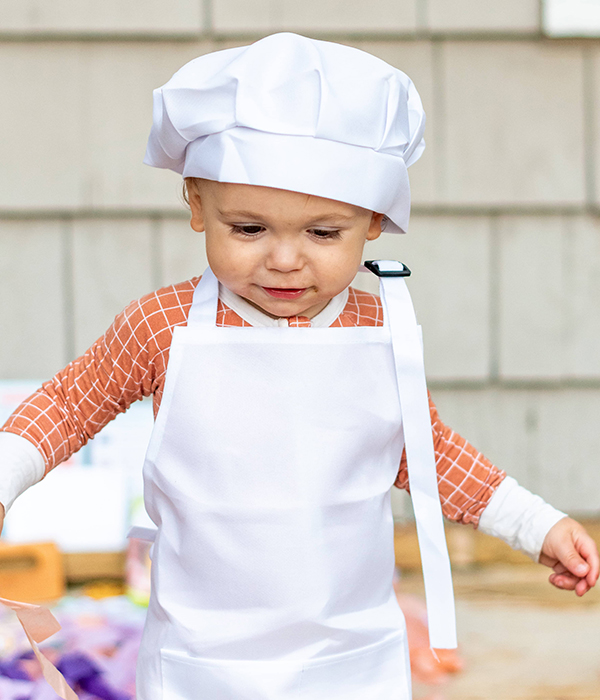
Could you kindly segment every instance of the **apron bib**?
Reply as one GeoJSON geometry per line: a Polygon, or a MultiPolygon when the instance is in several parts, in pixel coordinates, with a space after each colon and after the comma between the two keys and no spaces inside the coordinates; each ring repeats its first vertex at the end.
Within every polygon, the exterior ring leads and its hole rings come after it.
{"type": "MultiPolygon", "coordinates": [[[[144,466],[146,509],[158,528],[153,548],[152,593],[138,663],[138,700],[409,700],[410,676],[404,620],[392,588],[394,557],[390,489],[396,478],[404,444],[397,372],[390,327],[322,328],[216,328],[218,282],[209,268],[196,289],[187,326],[174,329],[163,397],[144,466]]],[[[438,536],[432,551],[441,548],[438,536]]]]}

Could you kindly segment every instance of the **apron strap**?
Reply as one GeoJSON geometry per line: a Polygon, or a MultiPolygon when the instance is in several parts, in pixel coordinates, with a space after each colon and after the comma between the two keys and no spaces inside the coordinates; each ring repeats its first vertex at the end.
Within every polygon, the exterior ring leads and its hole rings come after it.
{"type": "Polygon", "coordinates": [[[216,321],[218,298],[218,281],[210,267],[207,267],[194,291],[193,300],[191,308],[188,317],[188,326],[196,325],[211,326],[215,327],[216,321]]]}
{"type": "Polygon", "coordinates": [[[380,292],[385,318],[390,329],[402,415],[411,496],[413,505],[422,564],[427,605],[430,646],[434,648],[453,648],[457,646],[455,611],[450,562],[445,537],[443,519],[439,495],[423,356],[422,339],[409,292],[404,278],[411,272],[401,263],[387,260],[367,264],[368,268],[380,277],[380,292]]]}

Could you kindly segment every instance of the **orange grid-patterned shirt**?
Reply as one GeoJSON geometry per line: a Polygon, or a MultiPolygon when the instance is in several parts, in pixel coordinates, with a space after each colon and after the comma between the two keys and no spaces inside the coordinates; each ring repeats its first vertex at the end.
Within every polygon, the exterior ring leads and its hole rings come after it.
{"type": "MultiPolygon", "coordinates": [[[[171,342],[174,328],[186,325],[198,278],[161,289],[132,303],[118,316],[108,330],[83,355],[72,362],[21,404],[1,429],[24,437],[33,443],[44,457],[47,472],[77,451],[107,424],[135,401],[152,395],[155,417],[162,398],[171,342]]],[[[440,496],[444,515],[451,520],[477,525],[481,514],[505,475],[463,438],[442,423],[430,397],[430,410],[440,496]]],[[[382,305],[376,295],[350,288],[346,306],[330,327],[383,326],[382,305]]],[[[219,300],[217,315],[217,326],[250,326],[234,311],[219,300]]],[[[407,456],[403,453],[396,482],[399,488],[408,489],[407,456]]],[[[290,325],[307,325],[301,316],[290,321],[290,325]]]]}

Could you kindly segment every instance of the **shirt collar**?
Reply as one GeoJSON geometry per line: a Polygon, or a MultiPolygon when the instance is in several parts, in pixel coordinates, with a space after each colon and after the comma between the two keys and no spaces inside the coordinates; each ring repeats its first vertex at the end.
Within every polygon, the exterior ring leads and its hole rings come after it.
{"type": "MultiPolygon", "coordinates": [[[[288,318],[272,318],[255,307],[241,297],[219,283],[219,297],[224,304],[230,308],[253,327],[288,327],[288,318]]],[[[348,301],[349,292],[347,288],[332,299],[322,311],[311,319],[311,327],[330,327],[344,309],[348,301]]]]}

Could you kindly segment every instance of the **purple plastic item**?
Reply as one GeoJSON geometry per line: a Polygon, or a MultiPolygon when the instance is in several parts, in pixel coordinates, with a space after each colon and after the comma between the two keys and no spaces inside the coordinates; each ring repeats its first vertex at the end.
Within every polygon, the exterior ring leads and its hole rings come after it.
{"type": "MultiPolygon", "coordinates": [[[[0,677],[9,679],[30,681],[31,680],[29,676],[25,671],[20,663],[22,659],[31,657],[28,653],[15,655],[10,659],[8,661],[0,662],[0,677]]],[[[0,698],[5,699],[0,694],[0,698]]]]}
{"type": "Polygon", "coordinates": [[[100,668],[86,655],[79,653],[70,653],[63,656],[57,666],[69,684],[79,686],[81,689],[102,700],[131,700],[130,696],[122,693],[109,686],[102,677],[100,668]]]}

